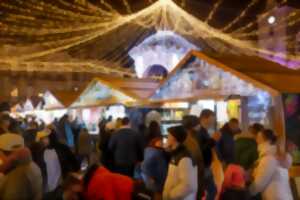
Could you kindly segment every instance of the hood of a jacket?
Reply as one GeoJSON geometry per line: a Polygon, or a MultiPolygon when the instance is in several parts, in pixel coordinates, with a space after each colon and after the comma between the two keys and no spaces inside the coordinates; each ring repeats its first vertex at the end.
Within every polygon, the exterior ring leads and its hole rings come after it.
{"type": "Polygon", "coordinates": [[[258,146],[259,157],[262,157],[268,155],[273,155],[275,156],[277,152],[277,148],[276,145],[272,145],[267,142],[260,144],[258,146]]]}

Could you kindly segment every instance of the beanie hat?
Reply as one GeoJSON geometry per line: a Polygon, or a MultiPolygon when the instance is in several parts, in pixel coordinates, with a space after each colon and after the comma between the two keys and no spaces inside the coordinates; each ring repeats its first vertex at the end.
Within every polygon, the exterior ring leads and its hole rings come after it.
{"type": "Polygon", "coordinates": [[[10,152],[20,148],[23,148],[24,146],[24,141],[23,137],[17,134],[10,133],[7,133],[0,135],[0,150],[6,151],[10,152]]]}
{"type": "Polygon", "coordinates": [[[233,188],[234,187],[241,188],[245,188],[245,172],[243,168],[238,165],[232,164],[230,164],[226,169],[225,173],[224,174],[223,191],[227,189],[233,188]]]}
{"type": "Polygon", "coordinates": [[[170,134],[174,137],[176,138],[177,142],[182,143],[184,142],[187,136],[187,133],[183,126],[179,125],[181,126],[176,126],[168,128],[168,130],[169,134],[170,134]]]}
{"type": "Polygon", "coordinates": [[[37,132],[35,140],[37,141],[35,142],[40,142],[41,139],[47,137],[51,134],[51,131],[48,129],[44,129],[44,130],[37,132]]]}

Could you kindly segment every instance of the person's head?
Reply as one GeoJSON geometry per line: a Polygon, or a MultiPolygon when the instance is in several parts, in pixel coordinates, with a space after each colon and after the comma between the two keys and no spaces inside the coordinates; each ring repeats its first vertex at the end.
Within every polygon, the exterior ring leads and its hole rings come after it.
{"type": "Polygon", "coordinates": [[[273,131],[270,129],[266,129],[258,133],[257,138],[256,136],[256,141],[258,145],[264,143],[268,143],[273,145],[276,144],[277,138],[273,131]]]}
{"type": "Polygon", "coordinates": [[[192,130],[199,125],[199,118],[197,116],[191,115],[185,115],[182,120],[182,124],[185,129],[189,131],[190,130],[192,130]]]}
{"type": "Polygon", "coordinates": [[[252,124],[249,128],[249,132],[255,137],[256,137],[258,133],[263,131],[264,130],[264,126],[262,124],[258,123],[256,123],[252,124]]]}
{"type": "Polygon", "coordinates": [[[229,164],[226,169],[224,175],[223,190],[225,190],[235,188],[240,189],[244,189],[246,184],[245,176],[245,172],[243,168],[241,166],[233,164],[229,164]]]}
{"type": "Polygon", "coordinates": [[[156,121],[151,121],[149,125],[148,129],[150,133],[155,133],[155,137],[156,136],[162,135],[161,134],[160,124],[156,121]]]}
{"type": "Polygon", "coordinates": [[[168,146],[171,150],[175,150],[180,144],[184,143],[185,140],[187,136],[187,133],[183,126],[176,126],[168,128],[168,146]]]}
{"type": "Polygon", "coordinates": [[[200,125],[203,127],[207,129],[213,127],[216,121],[215,113],[211,110],[207,109],[203,109],[201,113],[199,118],[200,122],[200,125]]]}
{"type": "Polygon", "coordinates": [[[130,126],[130,119],[128,117],[124,117],[122,120],[122,126],[130,126]]]}
{"type": "Polygon", "coordinates": [[[0,136],[0,151],[6,155],[9,155],[15,151],[25,147],[25,143],[23,137],[17,134],[11,133],[5,133],[1,135],[0,136]]]}
{"type": "Polygon", "coordinates": [[[231,118],[233,119],[230,119],[228,123],[229,127],[232,132],[237,133],[240,131],[239,122],[239,120],[235,118],[231,118]]]}
{"type": "Polygon", "coordinates": [[[151,147],[155,147],[162,148],[163,146],[163,137],[161,136],[153,138],[149,143],[150,148],[151,147]]]}
{"type": "Polygon", "coordinates": [[[0,127],[6,130],[8,130],[10,125],[10,120],[11,122],[10,117],[8,114],[1,114],[0,119],[0,127]]]}
{"type": "Polygon", "coordinates": [[[50,141],[49,136],[51,133],[51,131],[47,129],[44,129],[44,130],[37,132],[36,138],[36,142],[37,142],[41,143],[44,147],[48,147],[50,145],[50,141]]]}
{"type": "Polygon", "coordinates": [[[79,178],[72,174],[69,174],[65,179],[62,184],[63,194],[63,199],[66,200],[77,200],[81,199],[81,196],[83,191],[83,187],[82,182],[79,178]]]}

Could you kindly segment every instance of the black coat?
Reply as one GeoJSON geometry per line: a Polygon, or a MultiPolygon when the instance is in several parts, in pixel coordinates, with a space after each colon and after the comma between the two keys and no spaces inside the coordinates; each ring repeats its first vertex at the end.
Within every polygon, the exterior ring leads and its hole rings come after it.
{"type": "Polygon", "coordinates": [[[114,164],[121,165],[129,166],[133,166],[138,162],[143,160],[143,151],[144,145],[142,137],[136,132],[132,129],[128,128],[123,128],[118,131],[112,135],[109,143],[109,149],[113,156],[114,160],[114,164]]]}
{"type": "Polygon", "coordinates": [[[220,196],[220,200],[250,200],[250,195],[248,191],[246,190],[229,189],[225,190],[220,196]]]}
{"type": "Polygon", "coordinates": [[[220,130],[221,134],[221,137],[217,144],[217,150],[220,160],[221,160],[227,164],[233,163],[234,161],[235,143],[234,138],[234,134],[236,133],[232,132],[227,122],[220,130]]]}
{"type": "Polygon", "coordinates": [[[211,165],[213,157],[212,152],[212,148],[216,145],[215,141],[211,138],[210,137],[207,130],[204,128],[202,126],[196,134],[196,136],[197,142],[198,142],[201,149],[203,155],[204,165],[205,168],[209,168],[211,165]]]}
{"type": "Polygon", "coordinates": [[[80,164],[75,155],[68,146],[58,141],[57,137],[55,132],[54,131],[49,135],[50,143],[50,148],[54,148],[56,150],[62,169],[62,176],[64,177],[70,172],[76,172],[80,170],[80,164]]]}

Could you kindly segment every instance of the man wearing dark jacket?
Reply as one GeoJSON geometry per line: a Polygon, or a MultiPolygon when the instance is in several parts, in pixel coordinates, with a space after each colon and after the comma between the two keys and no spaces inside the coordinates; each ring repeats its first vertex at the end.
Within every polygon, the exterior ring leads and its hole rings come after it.
{"type": "Polygon", "coordinates": [[[216,144],[215,140],[211,138],[208,132],[208,129],[214,126],[216,121],[214,112],[208,109],[204,109],[201,113],[199,118],[200,124],[200,128],[196,136],[198,142],[201,149],[203,155],[204,167],[205,168],[204,173],[204,180],[205,190],[207,194],[206,197],[207,200],[214,200],[217,193],[216,184],[215,186],[214,179],[212,173],[210,169],[212,162],[213,157],[212,150],[215,146],[216,144]]]}
{"type": "Polygon", "coordinates": [[[140,135],[133,130],[130,126],[130,122],[129,118],[125,117],[122,121],[122,127],[115,133],[112,136],[109,143],[109,149],[112,153],[113,157],[114,167],[113,167],[115,172],[132,177],[134,172],[135,165],[139,162],[143,160],[143,141],[140,135]]]}
{"type": "Polygon", "coordinates": [[[221,138],[220,139],[217,143],[217,149],[219,157],[222,162],[227,165],[233,163],[234,161],[235,145],[234,136],[242,131],[240,130],[239,126],[239,122],[238,119],[233,118],[220,129],[221,134],[221,138]]]}

